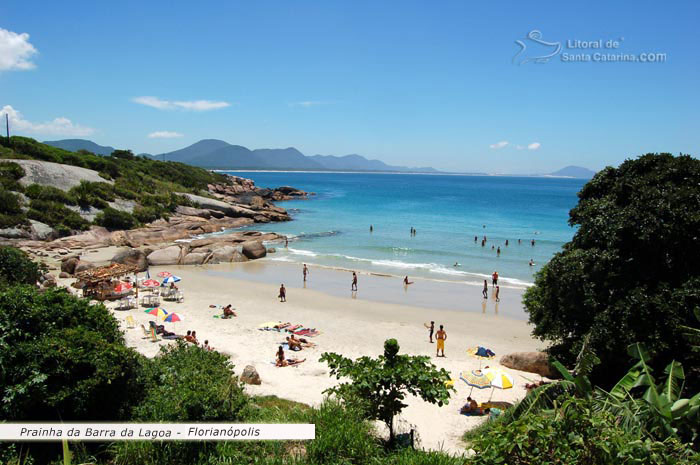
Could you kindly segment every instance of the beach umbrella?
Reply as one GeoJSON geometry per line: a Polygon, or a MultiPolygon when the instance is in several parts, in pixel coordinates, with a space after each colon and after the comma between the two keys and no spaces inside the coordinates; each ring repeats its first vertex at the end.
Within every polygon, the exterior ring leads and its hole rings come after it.
{"type": "Polygon", "coordinates": [[[156,316],[158,318],[162,318],[169,314],[168,313],[167,311],[163,309],[158,307],[153,307],[155,308],[150,308],[144,311],[145,313],[156,316]]]}
{"type": "Polygon", "coordinates": [[[160,282],[156,281],[158,280],[149,279],[142,282],[142,286],[146,287],[153,288],[160,286],[160,282]]]}
{"type": "Polygon", "coordinates": [[[177,282],[181,280],[182,279],[174,275],[172,275],[163,279],[162,284],[163,285],[172,283],[177,282]]]}
{"type": "MultiPolygon", "coordinates": [[[[506,389],[511,389],[514,385],[514,381],[513,377],[509,374],[499,369],[494,368],[490,368],[483,371],[485,375],[489,380],[492,388],[506,389]]],[[[493,395],[494,390],[492,389],[491,395],[489,401],[493,395]]]]}
{"type": "Polygon", "coordinates": [[[158,272],[157,276],[163,278],[165,278],[173,276],[172,273],[171,273],[167,271],[163,271],[159,273],[158,272]]]}
{"type": "Polygon", "coordinates": [[[176,313],[170,313],[166,315],[161,319],[165,322],[176,322],[183,321],[184,318],[176,313]]]}
{"type": "Polygon", "coordinates": [[[491,387],[491,382],[481,370],[470,370],[472,371],[461,372],[460,377],[466,384],[472,387],[470,391],[470,396],[474,387],[479,389],[483,389],[491,387]]]}
{"type": "Polygon", "coordinates": [[[479,347],[475,346],[476,347],[471,347],[467,349],[467,353],[472,357],[480,360],[479,368],[481,368],[481,362],[484,360],[489,360],[495,357],[495,355],[490,357],[488,356],[484,356],[478,355],[478,351],[479,347]]]}
{"type": "Polygon", "coordinates": [[[118,293],[121,293],[129,290],[133,288],[133,284],[126,282],[120,282],[115,286],[114,291],[118,293]]]}

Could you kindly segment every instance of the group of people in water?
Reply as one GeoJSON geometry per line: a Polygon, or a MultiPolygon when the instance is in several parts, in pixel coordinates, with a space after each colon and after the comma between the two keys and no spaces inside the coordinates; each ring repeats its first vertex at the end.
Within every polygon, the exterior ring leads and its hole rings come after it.
{"type": "MultiPolygon", "coordinates": [[[[501,248],[500,245],[497,246],[493,243],[491,249],[496,251],[497,256],[500,256],[501,252],[501,248]]],[[[484,247],[488,240],[486,235],[484,235],[481,240],[481,246],[484,247]]],[[[534,266],[535,264],[534,260],[530,258],[529,262],[529,266],[534,266]]],[[[531,246],[535,247],[535,239],[530,239],[531,246]]],[[[509,245],[509,241],[510,240],[506,239],[504,244],[507,248],[509,245]]],[[[477,243],[479,239],[475,234],[474,238],[474,242],[477,243]]],[[[518,245],[522,244],[521,243],[521,239],[518,239],[518,245]]],[[[455,265],[455,267],[459,265],[457,262],[455,265]]]]}

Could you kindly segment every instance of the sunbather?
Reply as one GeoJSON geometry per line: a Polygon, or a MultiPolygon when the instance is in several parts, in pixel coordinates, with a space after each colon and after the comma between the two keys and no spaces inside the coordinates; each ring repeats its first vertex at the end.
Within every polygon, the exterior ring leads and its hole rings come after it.
{"type": "Polygon", "coordinates": [[[464,414],[471,415],[477,414],[477,415],[482,413],[478,406],[476,401],[468,396],[467,401],[464,405],[460,410],[460,414],[464,414]]]}
{"type": "Polygon", "coordinates": [[[284,350],[282,345],[280,345],[276,354],[277,358],[276,362],[276,366],[281,367],[287,366],[287,362],[285,358],[284,350]]]}
{"type": "Polygon", "coordinates": [[[286,337],[286,340],[290,350],[295,351],[300,351],[302,350],[302,346],[300,342],[292,337],[286,337]]]}
{"type": "Polygon", "coordinates": [[[231,304],[230,304],[223,308],[223,314],[222,318],[227,319],[231,317],[231,316],[235,317],[237,316],[233,309],[232,308],[231,304]]]}

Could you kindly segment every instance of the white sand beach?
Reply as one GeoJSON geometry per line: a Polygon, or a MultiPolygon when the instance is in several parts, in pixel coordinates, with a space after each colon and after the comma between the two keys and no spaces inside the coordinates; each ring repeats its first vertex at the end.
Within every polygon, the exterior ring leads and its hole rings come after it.
{"type": "MultiPolygon", "coordinates": [[[[501,356],[511,352],[542,349],[544,345],[530,336],[530,329],[524,320],[502,316],[519,312],[521,290],[509,290],[509,296],[500,303],[502,310],[496,315],[491,296],[484,306],[480,288],[467,285],[462,310],[437,309],[364,300],[362,287],[397,286],[402,293],[411,293],[432,283],[418,280],[406,291],[394,278],[360,275],[360,291],[356,299],[351,297],[349,275],[343,275],[348,288],[346,297],[320,292],[314,289],[315,282],[338,278],[333,270],[312,268],[307,288],[302,288],[301,267],[294,282],[287,282],[287,303],[277,300],[279,285],[259,280],[260,267],[254,262],[200,267],[185,266],[151,267],[151,277],[166,269],[182,278],[177,287],[186,295],[183,303],[161,302],[161,307],[185,317],[183,322],[165,324],[168,330],[183,334],[188,330],[195,330],[200,342],[207,340],[215,349],[230,355],[238,374],[248,365],[254,365],[263,381],[260,386],[246,385],[246,389],[253,395],[272,395],[313,405],[319,404],[324,396],[323,391],[338,382],[330,377],[327,366],[318,361],[322,352],[331,351],[353,358],[365,355],[376,356],[382,352],[384,339],[397,338],[403,353],[430,356],[436,366],[447,369],[455,380],[456,390],[448,406],[439,407],[415,398],[410,399],[401,419],[417,427],[423,448],[446,450],[458,454],[465,451],[460,437],[466,430],[482,421],[485,417],[466,417],[458,413],[472,389],[458,378],[461,371],[475,369],[482,365],[497,366],[501,356]],[[286,351],[287,357],[306,358],[300,366],[279,368],[274,366],[275,352],[288,333],[257,330],[260,324],[269,320],[289,322],[319,329],[323,334],[311,339],[318,346],[298,352],[286,351]],[[431,320],[445,326],[448,335],[445,358],[435,358],[435,344],[430,344],[424,323],[431,320]],[[467,355],[466,348],[478,345],[488,347],[497,354],[497,358],[484,362],[467,355]],[[238,316],[227,320],[214,318],[222,309],[209,306],[229,304],[233,305],[238,316]],[[226,274],[233,271],[239,276],[255,275],[256,279],[234,279],[226,274]],[[370,286],[370,280],[380,280],[370,286]]],[[[113,312],[124,325],[127,343],[148,356],[154,356],[165,341],[154,343],[144,338],[140,325],[154,318],[139,308],[113,312]],[[125,318],[131,314],[137,323],[136,329],[126,329],[125,318]]],[[[541,379],[538,375],[506,369],[515,379],[515,388],[508,390],[495,390],[493,400],[515,401],[525,395],[525,382],[541,379]]],[[[265,265],[267,273],[277,273],[288,280],[291,266],[267,261],[265,265]]],[[[487,401],[492,391],[474,389],[473,396],[477,401],[487,401]]],[[[434,294],[433,299],[440,299],[440,294],[434,294]]]]}

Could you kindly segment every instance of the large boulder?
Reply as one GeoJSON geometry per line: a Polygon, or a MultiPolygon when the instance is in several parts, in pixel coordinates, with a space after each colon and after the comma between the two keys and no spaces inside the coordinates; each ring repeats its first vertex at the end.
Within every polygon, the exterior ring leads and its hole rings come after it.
{"type": "Polygon", "coordinates": [[[75,269],[78,263],[79,263],[79,259],[75,257],[72,257],[62,261],[61,266],[61,271],[66,273],[73,274],[75,273],[75,269]]]}
{"type": "Polygon", "coordinates": [[[244,369],[242,374],[240,376],[240,381],[247,384],[260,385],[261,383],[261,379],[255,367],[251,365],[247,365],[244,369]]]}
{"type": "Polygon", "coordinates": [[[500,364],[511,369],[533,373],[546,377],[553,378],[558,376],[558,372],[554,368],[549,361],[549,355],[543,352],[515,352],[503,356],[500,361],[500,364]]]}
{"type": "Polygon", "coordinates": [[[184,193],[178,193],[178,195],[181,195],[187,198],[192,202],[198,204],[201,208],[205,209],[216,210],[221,212],[229,216],[233,216],[233,210],[230,204],[222,201],[200,196],[194,194],[184,193]]]}
{"type": "Polygon", "coordinates": [[[30,233],[33,240],[39,240],[44,241],[56,239],[58,237],[58,233],[52,228],[48,225],[38,221],[29,219],[30,227],[30,233]]]}
{"type": "Polygon", "coordinates": [[[261,241],[250,241],[248,242],[244,242],[242,246],[242,251],[243,255],[250,259],[258,259],[266,256],[267,252],[265,247],[261,241]]]}
{"type": "Polygon", "coordinates": [[[113,181],[107,180],[101,177],[96,171],[81,167],[38,160],[11,160],[15,163],[21,165],[26,174],[19,181],[22,185],[27,186],[34,184],[46,185],[55,187],[62,190],[67,191],[74,187],[79,185],[81,181],[95,182],[113,184],[113,181]]]}
{"type": "Polygon", "coordinates": [[[120,251],[112,257],[111,262],[116,263],[135,266],[137,267],[139,272],[147,271],[146,270],[148,267],[148,261],[144,252],[140,250],[136,249],[127,249],[120,251]]]}
{"type": "Polygon", "coordinates": [[[171,265],[178,264],[180,260],[181,250],[179,246],[170,246],[165,248],[153,251],[153,252],[147,256],[148,264],[152,266],[167,265],[171,265]]]}
{"type": "Polygon", "coordinates": [[[7,228],[3,229],[0,229],[0,237],[10,239],[29,239],[31,235],[28,231],[20,228],[7,228]]]}
{"type": "Polygon", "coordinates": [[[87,262],[82,261],[78,261],[75,267],[74,272],[76,274],[90,269],[95,268],[95,264],[87,262]]]}
{"type": "Polygon", "coordinates": [[[188,253],[184,258],[182,263],[185,265],[201,265],[209,254],[207,253],[198,253],[188,253]]]}
{"type": "Polygon", "coordinates": [[[232,261],[234,254],[238,252],[237,248],[229,245],[224,245],[213,250],[212,258],[209,263],[227,263],[232,261]]]}
{"type": "Polygon", "coordinates": [[[181,215],[192,216],[208,219],[212,217],[210,210],[206,209],[200,209],[191,207],[183,206],[177,206],[175,212],[181,215]]]}

